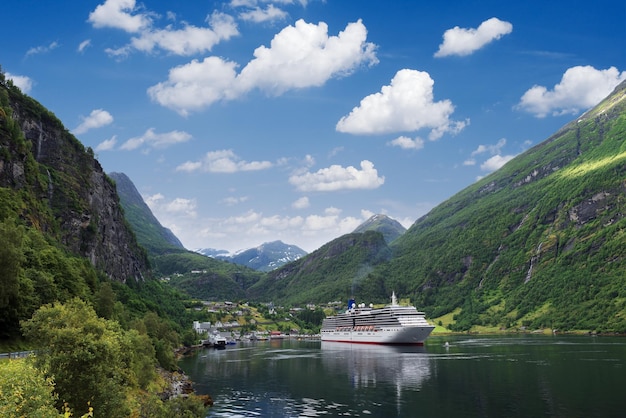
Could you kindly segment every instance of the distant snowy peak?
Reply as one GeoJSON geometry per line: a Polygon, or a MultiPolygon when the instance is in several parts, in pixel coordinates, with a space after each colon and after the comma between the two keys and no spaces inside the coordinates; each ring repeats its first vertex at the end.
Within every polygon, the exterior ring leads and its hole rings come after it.
{"type": "Polygon", "coordinates": [[[199,249],[195,252],[214,258],[231,262],[237,264],[246,266],[259,271],[270,271],[289,263],[297,260],[308,253],[295,245],[290,245],[286,244],[281,241],[274,241],[259,245],[259,246],[245,250],[240,250],[234,253],[230,253],[225,250],[218,250],[210,248],[199,249]]]}
{"type": "Polygon", "coordinates": [[[230,253],[228,251],[211,248],[202,248],[194,250],[194,252],[210,257],[215,258],[227,256],[230,256],[230,253]]]}

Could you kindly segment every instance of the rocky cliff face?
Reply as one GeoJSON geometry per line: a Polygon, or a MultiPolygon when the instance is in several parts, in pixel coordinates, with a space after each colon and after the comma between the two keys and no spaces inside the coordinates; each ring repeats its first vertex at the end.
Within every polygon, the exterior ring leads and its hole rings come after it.
{"type": "Polygon", "coordinates": [[[25,222],[53,236],[73,253],[87,257],[95,267],[106,273],[111,279],[124,282],[128,279],[142,280],[149,268],[145,252],[139,246],[124,217],[114,183],[107,177],[90,149],[86,149],[61,123],[53,114],[12,86],[0,82],[0,186],[14,193],[13,200],[17,201],[15,211],[25,222]]]}

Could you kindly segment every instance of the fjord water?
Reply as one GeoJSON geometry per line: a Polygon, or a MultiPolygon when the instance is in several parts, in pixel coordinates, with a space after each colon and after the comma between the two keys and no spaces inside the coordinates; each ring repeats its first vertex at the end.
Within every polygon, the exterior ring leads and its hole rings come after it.
{"type": "Polygon", "coordinates": [[[179,366],[194,380],[197,393],[212,395],[215,404],[208,412],[209,417],[491,417],[625,417],[626,413],[623,397],[626,386],[626,338],[614,337],[524,335],[520,336],[480,336],[430,337],[424,347],[393,347],[331,343],[316,341],[276,340],[230,346],[223,350],[205,349],[181,360],[179,366]]]}

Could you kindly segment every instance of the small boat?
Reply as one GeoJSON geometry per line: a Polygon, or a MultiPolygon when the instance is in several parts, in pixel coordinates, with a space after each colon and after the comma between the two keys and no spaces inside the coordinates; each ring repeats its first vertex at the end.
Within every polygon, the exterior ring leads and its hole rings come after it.
{"type": "Polygon", "coordinates": [[[202,345],[206,347],[211,347],[219,349],[222,349],[226,347],[227,343],[227,342],[226,338],[220,335],[219,333],[215,332],[216,333],[209,334],[208,339],[202,341],[202,345]]]}
{"type": "Polygon", "coordinates": [[[390,305],[380,308],[366,307],[364,303],[357,306],[354,299],[349,299],[348,308],[345,312],[325,318],[321,328],[321,341],[370,344],[409,345],[422,345],[435,327],[427,322],[425,318],[425,313],[419,311],[413,306],[400,306],[393,291],[390,305]]]}

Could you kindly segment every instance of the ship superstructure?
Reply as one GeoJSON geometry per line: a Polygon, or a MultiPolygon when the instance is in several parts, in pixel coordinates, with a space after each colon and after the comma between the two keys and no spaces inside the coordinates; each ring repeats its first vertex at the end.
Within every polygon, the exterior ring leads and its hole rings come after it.
{"type": "Polygon", "coordinates": [[[426,321],[424,312],[420,312],[413,306],[399,306],[394,291],[391,304],[381,308],[375,308],[361,304],[357,305],[353,299],[349,300],[348,309],[344,312],[324,319],[321,330],[321,341],[330,341],[371,344],[410,344],[421,345],[435,328],[426,321]]]}

